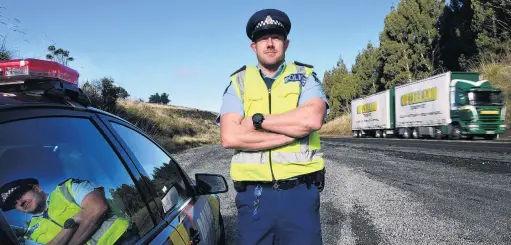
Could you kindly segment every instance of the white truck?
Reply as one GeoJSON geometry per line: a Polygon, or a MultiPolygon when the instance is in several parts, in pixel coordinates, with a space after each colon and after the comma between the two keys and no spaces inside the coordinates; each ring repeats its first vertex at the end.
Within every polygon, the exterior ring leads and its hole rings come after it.
{"type": "Polygon", "coordinates": [[[463,72],[448,72],[395,87],[385,91],[352,101],[352,132],[355,137],[369,136],[378,137],[385,137],[390,134],[403,138],[435,138],[470,139],[476,136],[483,137],[490,140],[503,133],[506,127],[504,123],[505,117],[505,109],[501,90],[492,86],[489,81],[481,79],[479,73],[463,72]]]}
{"type": "Polygon", "coordinates": [[[368,136],[380,138],[381,137],[385,138],[389,134],[393,134],[394,124],[394,94],[393,96],[394,91],[392,90],[386,90],[363,98],[357,99],[352,101],[351,106],[352,128],[353,135],[356,137],[361,137],[368,136]]]}
{"type": "Polygon", "coordinates": [[[448,125],[452,122],[450,110],[450,86],[451,80],[450,73],[446,73],[430,77],[425,79],[395,87],[395,96],[396,130],[398,135],[404,138],[418,138],[422,135],[434,136],[440,134],[441,126],[448,125]]]}

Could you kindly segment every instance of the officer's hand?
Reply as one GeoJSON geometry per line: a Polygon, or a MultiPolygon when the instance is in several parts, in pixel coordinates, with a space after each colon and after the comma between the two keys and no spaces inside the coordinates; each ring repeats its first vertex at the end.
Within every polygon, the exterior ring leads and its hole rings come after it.
{"type": "Polygon", "coordinates": [[[80,212],[76,214],[72,217],[75,222],[80,223],[81,223],[82,219],[83,221],[82,212],[80,212]]]}
{"type": "Polygon", "coordinates": [[[246,117],[242,119],[241,124],[243,126],[249,129],[254,130],[255,130],[255,125],[254,127],[252,119],[250,117],[246,117]]]}

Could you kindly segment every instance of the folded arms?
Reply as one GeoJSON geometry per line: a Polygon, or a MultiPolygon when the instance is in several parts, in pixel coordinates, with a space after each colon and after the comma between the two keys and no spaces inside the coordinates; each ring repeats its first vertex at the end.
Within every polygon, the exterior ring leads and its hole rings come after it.
{"type": "Polygon", "coordinates": [[[256,130],[250,117],[245,117],[242,102],[236,94],[234,88],[230,85],[224,93],[221,111],[221,115],[217,121],[220,125],[222,145],[225,148],[249,151],[253,151],[269,149],[288,144],[313,132],[319,130],[322,126],[324,119],[328,112],[329,107],[320,82],[316,77],[311,76],[306,82],[302,90],[297,108],[282,114],[263,114],[265,118],[261,126],[263,130],[256,130]]]}

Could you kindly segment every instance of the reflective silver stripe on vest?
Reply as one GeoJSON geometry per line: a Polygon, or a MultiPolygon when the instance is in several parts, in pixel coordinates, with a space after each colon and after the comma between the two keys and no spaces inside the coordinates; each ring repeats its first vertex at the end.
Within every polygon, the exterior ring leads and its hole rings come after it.
{"type": "Polygon", "coordinates": [[[244,86],[245,70],[242,70],[242,71],[238,73],[236,81],[237,82],[240,93],[241,99],[243,102],[244,98],[244,86]]]}
{"type": "MultiPolygon", "coordinates": [[[[287,163],[308,162],[313,161],[323,156],[322,150],[309,150],[309,136],[306,136],[300,140],[300,152],[272,152],[272,157],[271,155],[272,163],[276,164],[281,163],[287,163]]],[[[248,152],[246,151],[236,151],[232,158],[233,163],[260,164],[264,164],[268,163],[267,151],[248,152]]]]}
{"type": "Polygon", "coordinates": [[[300,73],[305,75],[305,68],[302,66],[300,66],[296,65],[297,71],[297,73],[300,73]]]}
{"type": "Polygon", "coordinates": [[[309,162],[315,160],[323,156],[323,152],[319,150],[311,150],[309,151],[297,153],[283,152],[273,152],[272,155],[272,163],[276,164],[281,163],[290,163],[309,162]]]}
{"type": "MultiPolygon", "coordinates": [[[[95,245],[97,244],[99,240],[112,225],[116,219],[121,218],[127,218],[115,214],[107,213],[105,216],[104,220],[100,227],[98,229],[93,235],[87,243],[89,245],[95,245]]],[[[74,198],[68,190],[64,183],[63,185],[59,186],[59,189],[67,200],[71,202],[76,203],[74,198]]]]}
{"type": "Polygon", "coordinates": [[[300,140],[300,144],[301,152],[272,152],[272,163],[284,163],[305,162],[309,162],[314,160],[323,156],[323,152],[320,150],[309,150],[309,136],[305,136],[300,140]]]}
{"type": "Polygon", "coordinates": [[[68,190],[66,186],[65,186],[66,184],[65,183],[61,185],[60,184],[59,189],[65,198],[70,202],[76,203],[76,202],[73,196],[68,190]]]}
{"type": "MultiPolygon", "coordinates": [[[[299,73],[305,75],[306,75],[305,68],[302,66],[300,66],[296,65],[297,73],[299,73]]],[[[299,86],[299,96],[301,96],[302,90],[302,86],[299,86]]],[[[299,100],[298,98],[296,106],[298,107],[299,105],[299,100]]]]}
{"type": "Polygon", "coordinates": [[[266,151],[256,151],[252,152],[248,151],[236,151],[232,158],[232,162],[235,163],[247,163],[264,164],[269,163],[267,153],[266,151]]]}

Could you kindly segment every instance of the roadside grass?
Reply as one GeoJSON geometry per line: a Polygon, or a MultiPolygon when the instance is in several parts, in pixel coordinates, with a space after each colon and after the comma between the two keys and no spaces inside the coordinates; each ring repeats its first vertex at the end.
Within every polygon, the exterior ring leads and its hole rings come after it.
{"type": "Polygon", "coordinates": [[[351,136],[351,115],[347,114],[345,114],[332,120],[323,125],[321,129],[318,131],[319,135],[324,137],[335,136],[351,136]]]}
{"type": "Polygon", "coordinates": [[[129,100],[118,100],[116,109],[114,114],[121,117],[135,125],[153,138],[170,152],[174,152],[194,147],[210,144],[220,144],[220,139],[219,128],[215,122],[217,115],[212,112],[189,108],[167,105],[162,105],[129,100]]]}

